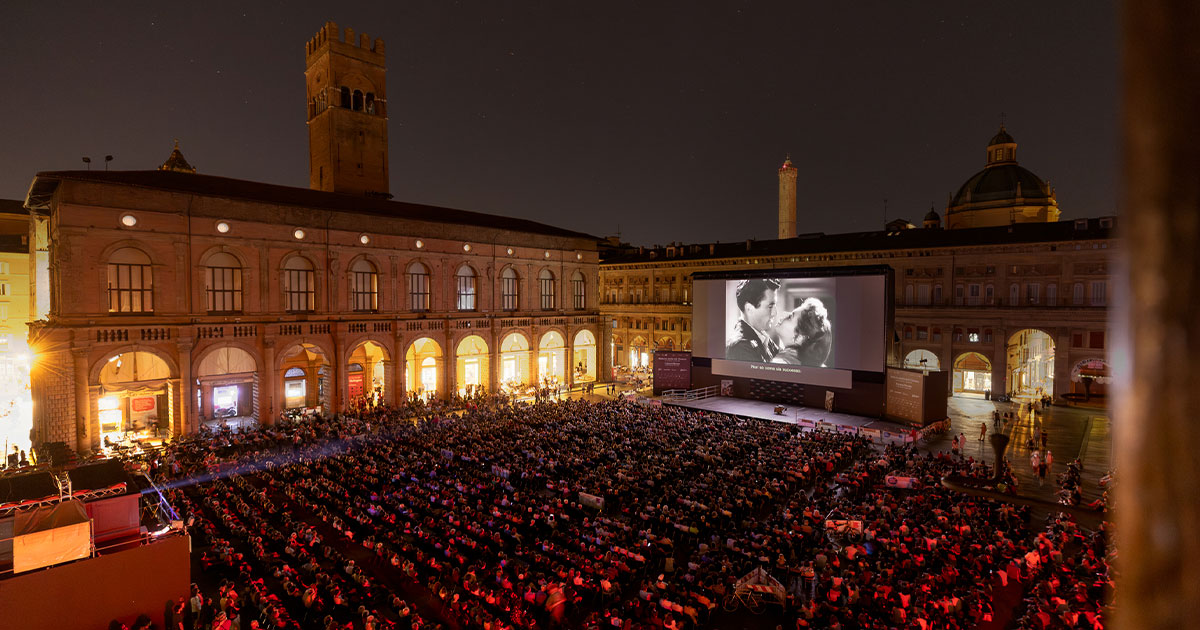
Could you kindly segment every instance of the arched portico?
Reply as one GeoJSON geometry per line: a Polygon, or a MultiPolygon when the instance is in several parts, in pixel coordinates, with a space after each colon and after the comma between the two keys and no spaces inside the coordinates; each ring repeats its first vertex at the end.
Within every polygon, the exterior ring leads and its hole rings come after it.
{"type": "Polygon", "coordinates": [[[529,339],[521,332],[511,332],[502,339],[500,347],[500,368],[499,385],[505,392],[522,392],[532,383],[530,350],[529,339]]]}
{"type": "Polygon", "coordinates": [[[566,382],[566,344],[562,333],[556,330],[551,330],[541,337],[538,348],[538,371],[539,385],[543,387],[554,387],[566,382]]]}
{"type": "Polygon", "coordinates": [[[283,409],[290,411],[311,409],[326,412],[332,411],[333,367],[324,349],[314,343],[298,342],[279,353],[278,367],[276,369],[276,380],[281,383],[283,405],[283,409]]]}
{"type": "Polygon", "coordinates": [[[914,349],[905,356],[903,363],[903,367],[910,369],[915,369],[940,370],[940,360],[934,352],[926,349],[914,349]]]}
{"type": "Polygon", "coordinates": [[[576,332],[572,345],[572,362],[573,382],[592,382],[596,380],[598,360],[596,338],[591,331],[585,329],[576,332]]]}
{"type": "Polygon", "coordinates": [[[433,397],[438,395],[444,386],[442,375],[444,357],[441,345],[431,338],[427,337],[422,337],[413,341],[409,346],[406,352],[406,384],[407,394],[422,397],[433,397]]]}
{"type": "Polygon", "coordinates": [[[458,342],[456,349],[456,363],[455,380],[458,393],[463,395],[486,388],[490,366],[488,345],[484,339],[477,335],[470,335],[458,342]]]}
{"type": "Polygon", "coordinates": [[[1051,335],[1040,329],[1029,328],[1018,331],[1009,337],[1006,347],[1007,393],[1011,395],[1027,395],[1031,396],[1054,395],[1054,367],[1055,345],[1051,335]]]}
{"type": "Polygon", "coordinates": [[[201,421],[232,418],[250,418],[257,423],[260,396],[259,365],[255,356],[243,348],[231,344],[209,347],[198,358],[193,373],[198,387],[196,395],[201,421]]]}
{"type": "Polygon", "coordinates": [[[364,340],[355,345],[348,354],[346,364],[346,379],[348,403],[352,405],[361,400],[379,403],[389,400],[389,388],[387,384],[391,382],[392,361],[386,348],[383,344],[373,340],[364,340]]]}
{"type": "Polygon", "coordinates": [[[87,389],[89,394],[88,404],[96,421],[95,430],[87,431],[92,437],[92,447],[97,447],[107,441],[119,441],[126,438],[137,439],[170,434],[179,420],[176,402],[178,377],[171,363],[160,353],[154,349],[137,346],[109,353],[89,370],[93,377],[87,389]]]}
{"type": "Polygon", "coordinates": [[[981,396],[992,389],[992,363],[986,356],[977,352],[967,352],[960,355],[954,362],[953,375],[953,391],[955,395],[981,396]]]}

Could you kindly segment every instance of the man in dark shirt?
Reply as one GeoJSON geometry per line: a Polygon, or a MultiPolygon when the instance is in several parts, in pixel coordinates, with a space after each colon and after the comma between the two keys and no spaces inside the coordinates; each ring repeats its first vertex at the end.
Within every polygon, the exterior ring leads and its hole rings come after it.
{"type": "Polygon", "coordinates": [[[778,350],[768,331],[775,311],[777,291],[780,285],[777,280],[766,278],[745,279],[738,283],[735,294],[735,298],[739,313],[739,317],[727,341],[725,358],[731,360],[768,363],[778,350]]]}

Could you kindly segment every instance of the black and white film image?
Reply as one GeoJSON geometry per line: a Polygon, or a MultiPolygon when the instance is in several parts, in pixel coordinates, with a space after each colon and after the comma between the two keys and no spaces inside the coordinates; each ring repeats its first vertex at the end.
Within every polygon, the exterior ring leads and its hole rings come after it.
{"type": "Polygon", "coordinates": [[[725,358],[729,360],[797,365],[812,367],[832,367],[834,336],[834,278],[773,278],[765,277],[726,281],[726,343],[725,358]]]}

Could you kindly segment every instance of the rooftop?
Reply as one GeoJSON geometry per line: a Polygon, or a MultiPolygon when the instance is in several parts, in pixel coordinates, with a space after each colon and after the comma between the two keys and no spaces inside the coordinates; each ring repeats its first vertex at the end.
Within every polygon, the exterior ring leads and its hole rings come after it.
{"type": "Polygon", "coordinates": [[[37,173],[25,204],[32,209],[45,209],[60,181],[71,181],[120,185],[198,195],[245,200],[251,202],[286,205],[356,214],[393,217],[419,221],[455,224],[561,237],[600,241],[598,237],[523,219],[434,206],[402,202],[367,196],[342,194],[207,175],[161,170],[147,171],[50,171],[37,173]]]}
{"type": "Polygon", "coordinates": [[[1024,223],[1002,226],[950,230],[917,228],[891,231],[860,232],[828,235],[821,233],[801,235],[792,239],[755,240],[721,243],[681,244],[641,248],[624,245],[602,254],[601,264],[621,264],[686,260],[700,260],[755,256],[807,255],[829,253],[944,248],[1104,239],[1113,238],[1115,218],[1103,217],[1045,223],[1024,223]]]}

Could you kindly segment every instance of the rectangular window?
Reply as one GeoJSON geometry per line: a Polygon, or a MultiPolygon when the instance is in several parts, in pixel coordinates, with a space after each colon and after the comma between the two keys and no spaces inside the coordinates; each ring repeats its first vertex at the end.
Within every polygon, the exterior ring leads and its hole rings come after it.
{"type": "Polygon", "coordinates": [[[311,312],[315,310],[315,280],[313,270],[285,269],[285,309],[290,312],[311,312]]]}
{"type": "Polygon", "coordinates": [[[1035,305],[1039,304],[1040,298],[1040,285],[1037,283],[1028,283],[1026,286],[1026,304],[1035,305]]]}
{"type": "Polygon", "coordinates": [[[11,295],[11,287],[10,283],[4,282],[0,282],[0,296],[7,296],[11,295]]]}
{"type": "Polygon", "coordinates": [[[474,311],[476,308],[476,277],[473,275],[460,275],[456,275],[457,281],[457,310],[464,311],[474,311]]]}
{"type": "Polygon", "coordinates": [[[10,263],[5,261],[0,263],[0,274],[6,275],[11,273],[10,263]]]}
{"type": "Polygon", "coordinates": [[[585,280],[581,279],[575,279],[572,281],[573,295],[573,305],[576,310],[583,310],[586,306],[585,280]]]}
{"type": "MultiPolygon", "coordinates": [[[[502,309],[506,311],[516,311],[518,308],[518,278],[514,277],[501,277],[502,309]]],[[[615,291],[613,297],[615,302],[615,291]]]]}
{"type": "Polygon", "coordinates": [[[1106,282],[1101,281],[1091,283],[1091,304],[1097,306],[1101,306],[1106,304],[1106,282]]]}
{"type": "Polygon", "coordinates": [[[969,329],[968,334],[968,341],[972,343],[978,343],[980,340],[980,335],[978,330],[973,329],[969,329]]]}
{"type": "Polygon", "coordinates": [[[955,290],[955,305],[962,305],[964,298],[964,285],[956,285],[955,290]]]}
{"type": "Polygon", "coordinates": [[[373,271],[353,271],[352,276],[352,285],[351,289],[352,307],[354,311],[362,311],[373,312],[378,310],[378,274],[373,271]]]}
{"type": "Polygon", "coordinates": [[[1047,285],[1046,292],[1046,304],[1050,306],[1057,306],[1057,285],[1052,283],[1047,285]]]}
{"type": "Polygon", "coordinates": [[[1019,305],[1020,301],[1020,288],[1018,284],[1011,284],[1010,287],[1009,306],[1014,306],[1019,305]]]}
{"type": "MultiPolygon", "coordinates": [[[[542,278],[539,280],[540,290],[541,306],[542,310],[553,310],[557,308],[556,303],[556,299],[555,278],[542,278]]],[[[641,291],[639,288],[639,303],[641,291]]]]}
{"type": "Polygon", "coordinates": [[[941,305],[942,301],[942,285],[938,284],[933,286],[933,303],[936,305],[941,305]]]}
{"type": "Polygon", "coordinates": [[[108,266],[108,280],[109,312],[124,313],[138,313],[153,312],[152,293],[152,265],[111,263],[108,266]]]}
{"type": "Polygon", "coordinates": [[[1073,297],[1072,295],[1074,305],[1079,305],[1083,304],[1084,298],[1084,285],[1081,283],[1076,283],[1073,287],[1073,297]]]}
{"type": "Polygon", "coordinates": [[[911,327],[906,327],[904,330],[904,339],[908,340],[912,340],[913,332],[911,327]]]}
{"type": "Polygon", "coordinates": [[[1101,331],[1094,331],[1089,333],[1089,347],[1095,349],[1103,349],[1105,341],[1105,332],[1101,331]]]}
{"type": "Polygon", "coordinates": [[[9,305],[6,303],[0,303],[0,322],[7,320],[9,316],[9,305]]]}
{"type": "Polygon", "coordinates": [[[429,310],[430,298],[430,291],[429,274],[422,272],[408,273],[408,279],[410,300],[409,302],[411,311],[423,312],[429,310]]]}
{"type": "Polygon", "coordinates": [[[206,267],[206,308],[209,313],[234,313],[242,311],[242,268],[214,267],[206,267]]]}
{"type": "Polygon", "coordinates": [[[971,284],[969,287],[969,295],[968,304],[972,306],[976,306],[980,305],[980,294],[981,286],[978,284],[971,284]]]}
{"type": "Polygon", "coordinates": [[[918,305],[928,306],[930,303],[931,286],[927,284],[922,284],[918,286],[918,305]]]}
{"type": "Polygon", "coordinates": [[[1080,332],[1076,332],[1072,334],[1072,346],[1078,348],[1083,347],[1084,339],[1084,334],[1080,332]]]}
{"type": "Polygon", "coordinates": [[[928,327],[922,326],[917,326],[917,340],[928,340],[928,327]]]}

